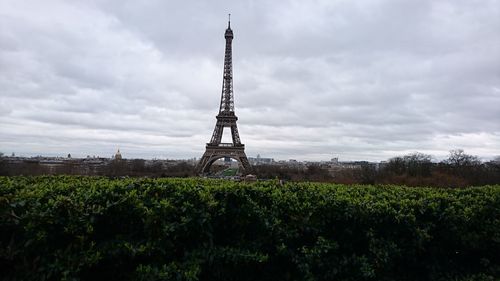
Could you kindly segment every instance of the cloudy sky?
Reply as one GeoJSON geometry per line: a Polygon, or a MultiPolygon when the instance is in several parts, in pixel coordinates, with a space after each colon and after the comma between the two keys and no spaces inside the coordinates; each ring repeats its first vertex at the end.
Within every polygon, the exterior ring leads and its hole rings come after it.
{"type": "Polygon", "coordinates": [[[0,0],[0,153],[21,155],[96,155],[109,157],[120,147],[125,158],[188,158],[201,156],[214,128],[220,98],[224,49],[224,32],[230,12],[235,36],[233,46],[234,89],[239,131],[248,156],[272,157],[276,159],[326,160],[336,156],[341,160],[380,160],[417,151],[434,155],[438,159],[446,157],[449,150],[460,148],[485,160],[500,154],[500,0],[427,0],[221,1],[114,1],[0,0]]]}

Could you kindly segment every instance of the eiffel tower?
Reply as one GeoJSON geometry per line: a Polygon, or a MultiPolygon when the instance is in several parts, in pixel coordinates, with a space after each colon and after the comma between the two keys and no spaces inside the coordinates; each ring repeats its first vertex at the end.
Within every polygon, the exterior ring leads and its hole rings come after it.
{"type": "Polygon", "coordinates": [[[216,117],[217,121],[210,142],[206,144],[206,150],[199,162],[197,166],[197,172],[200,174],[207,173],[214,162],[221,158],[232,158],[238,161],[245,172],[249,172],[251,167],[244,151],[244,146],[241,142],[236,123],[238,119],[234,111],[234,101],[232,75],[232,41],[234,37],[230,25],[230,19],[229,17],[228,26],[225,32],[225,38],[226,42],[224,64],[222,91],[219,112],[216,117]],[[221,143],[224,128],[230,128],[232,137],[232,143],[221,143]]]}

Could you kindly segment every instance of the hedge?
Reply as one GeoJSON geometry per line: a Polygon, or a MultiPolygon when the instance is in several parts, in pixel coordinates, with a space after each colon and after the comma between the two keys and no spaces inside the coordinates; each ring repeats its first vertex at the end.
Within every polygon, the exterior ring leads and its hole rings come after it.
{"type": "Polygon", "coordinates": [[[247,183],[201,179],[110,179],[97,177],[46,176],[42,177],[0,177],[0,278],[6,280],[500,280],[500,186],[471,187],[464,189],[411,188],[398,186],[352,186],[312,183],[288,183],[283,186],[274,181],[247,183]]]}

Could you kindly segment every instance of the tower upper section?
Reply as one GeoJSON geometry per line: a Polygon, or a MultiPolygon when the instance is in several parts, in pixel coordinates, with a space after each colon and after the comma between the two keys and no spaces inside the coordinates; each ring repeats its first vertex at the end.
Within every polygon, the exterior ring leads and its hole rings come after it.
{"type": "Polygon", "coordinates": [[[234,116],[234,106],[233,85],[232,74],[233,76],[232,65],[232,41],[234,37],[233,32],[230,26],[230,19],[228,22],[228,27],[225,32],[226,45],[225,46],[224,66],[223,73],[223,83],[222,88],[220,108],[219,112],[219,116],[234,116]]]}

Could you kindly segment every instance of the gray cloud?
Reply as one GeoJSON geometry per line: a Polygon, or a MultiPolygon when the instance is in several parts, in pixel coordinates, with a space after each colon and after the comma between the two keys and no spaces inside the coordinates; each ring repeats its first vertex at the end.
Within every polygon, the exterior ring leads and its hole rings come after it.
{"type": "Polygon", "coordinates": [[[199,158],[213,130],[220,97],[226,13],[232,12],[235,99],[241,137],[246,144],[248,154],[287,159],[320,160],[338,156],[342,159],[381,160],[400,154],[419,151],[442,157],[451,149],[461,148],[487,159],[500,154],[500,48],[500,5],[495,1],[402,1],[398,0],[352,1],[204,1],[24,1],[6,1],[0,2],[0,151],[5,153],[66,155],[111,155],[119,146],[127,157],[199,158]]]}

